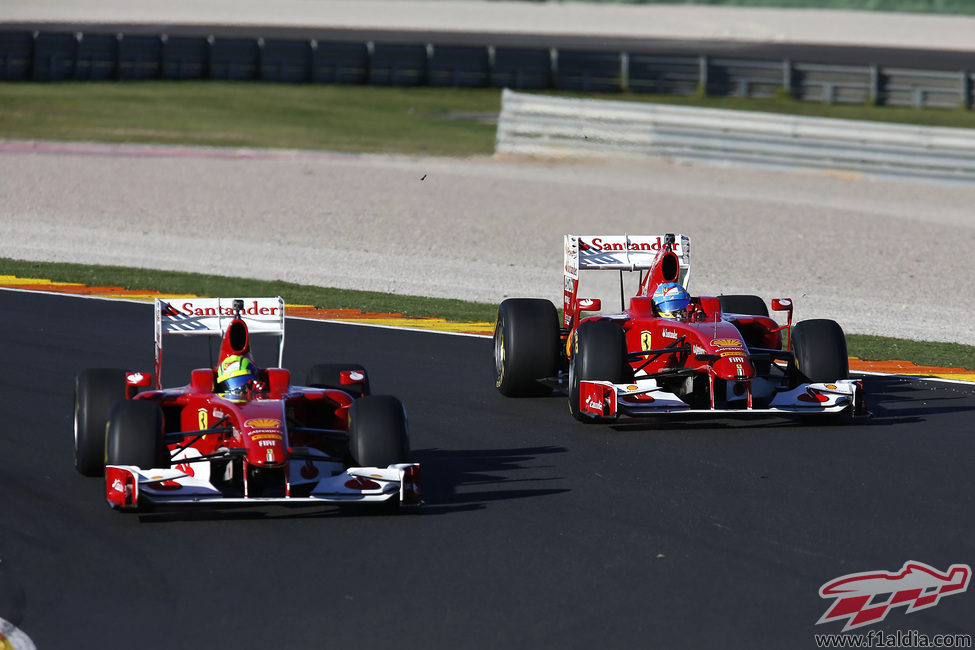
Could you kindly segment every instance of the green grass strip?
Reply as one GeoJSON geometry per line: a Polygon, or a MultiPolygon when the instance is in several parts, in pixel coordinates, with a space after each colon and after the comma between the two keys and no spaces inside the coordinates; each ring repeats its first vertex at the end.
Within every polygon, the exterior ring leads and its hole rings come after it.
{"type": "Polygon", "coordinates": [[[28,261],[0,258],[0,275],[14,275],[21,278],[41,278],[59,282],[72,282],[93,286],[120,287],[126,289],[216,297],[247,296],[282,296],[287,303],[309,305],[325,309],[358,309],[365,312],[384,313],[397,313],[414,317],[441,317],[453,322],[494,322],[497,306],[453,299],[430,298],[363,291],[316,287],[280,281],[237,278],[170,271],[163,271],[135,268],[28,261]]]}
{"type": "MultiPolygon", "coordinates": [[[[160,291],[166,293],[190,293],[203,296],[282,296],[289,304],[307,304],[326,309],[352,308],[370,312],[397,313],[417,317],[441,317],[453,322],[494,322],[497,305],[455,300],[316,287],[291,283],[110,266],[94,266],[59,263],[24,261],[0,258],[0,275],[14,275],[21,278],[42,278],[60,282],[74,282],[94,286],[116,286],[132,290],[160,291]]],[[[921,365],[975,369],[975,347],[952,343],[922,342],[875,336],[851,334],[847,336],[849,354],[865,360],[909,360],[921,365]]]]}
{"type": "Polygon", "coordinates": [[[456,156],[493,153],[496,127],[492,124],[500,108],[500,93],[496,90],[455,91],[429,88],[383,88],[360,86],[294,85],[251,82],[206,82],[56,83],[0,83],[0,138],[49,140],[156,143],[230,147],[304,149],[358,152],[385,152],[456,156]]]}
{"type": "MultiPolygon", "coordinates": [[[[381,88],[358,86],[290,85],[253,82],[212,82],[0,83],[0,138],[67,141],[127,142],[232,147],[302,149],[353,152],[456,156],[489,155],[494,151],[496,117],[500,110],[500,89],[381,88]]],[[[687,96],[628,93],[577,94],[548,92],[544,94],[656,103],[946,127],[975,128],[975,111],[854,105],[830,105],[788,98],[756,99],[693,95],[687,96]]]]}

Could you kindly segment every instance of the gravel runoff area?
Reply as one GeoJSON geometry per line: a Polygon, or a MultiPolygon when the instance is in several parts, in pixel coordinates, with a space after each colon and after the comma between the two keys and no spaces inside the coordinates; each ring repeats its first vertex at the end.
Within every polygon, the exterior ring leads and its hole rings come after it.
{"type": "MultiPolygon", "coordinates": [[[[859,179],[824,175],[676,165],[663,161],[567,162],[491,159],[451,159],[282,152],[231,152],[216,150],[84,145],[71,152],[26,152],[8,141],[0,147],[0,256],[51,261],[136,266],[289,281],[315,285],[496,302],[508,296],[538,296],[561,302],[562,234],[656,234],[676,231],[692,237],[691,291],[696,294],[747,293],[795,299],[797,319],[836,318],[848,332],[967,343],[975,343],[975,218],[975,188],[859,179]]],[[[613,273],[590,273],[605,281],[616,282],[613,273]]],[[[615,295],[604,285],[598,285],[597,296],[615,295]]]]}

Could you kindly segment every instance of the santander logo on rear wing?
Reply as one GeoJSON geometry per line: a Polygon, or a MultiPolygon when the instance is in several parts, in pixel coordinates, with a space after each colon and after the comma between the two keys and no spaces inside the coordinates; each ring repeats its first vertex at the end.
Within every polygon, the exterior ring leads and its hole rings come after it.
{"type": "Polygon", "coordinates": [[[161,358],[164,336],[201,336],[222,337],[235,316],[234,301],[241,301],[240,317],[246,324],[249,335],[275,335],[279,337],[279,350],[278,367],[283,364],[285,304],[283,299],[279,296],[258,298],[176,298],[155,300],[155,364],[156,388],[160,388],[161,358]]]}

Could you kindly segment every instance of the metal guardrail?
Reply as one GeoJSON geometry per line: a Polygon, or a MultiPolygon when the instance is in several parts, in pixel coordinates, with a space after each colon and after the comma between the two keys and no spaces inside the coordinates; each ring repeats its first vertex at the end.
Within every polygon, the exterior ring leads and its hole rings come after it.
{"type": "Polygon", "coordinates": [[[191,79],[252,80],[297,83],[357,84],[410,86],[493,87],[600,92],[691,94],[701,92],[721,96],[768,97],[784,94],[803,100],[831,103],[872,103],[923,108],[973,107],[973,74],[967,71],[930,71],[897,69],[874,66],[845,66],[701,56],[661,56],[627,52],[477,45],[461,46],[435,43],[329,42],[314,40],[62,32],[0,32],[0,81],[191,79]]]}
{"type": "Polygon", "coordinates": [[[975,130],[932,127],[920,127],[839,119],[799,117],[758,112],[679,107],[647,103],[550,97],[504,90],[498,126],[496,152],[537,156],[663,156],[679,161],[737,163],[756,166],[848,170],[876,175],[889,175],[931,180],[975,182],[975,130]]]}

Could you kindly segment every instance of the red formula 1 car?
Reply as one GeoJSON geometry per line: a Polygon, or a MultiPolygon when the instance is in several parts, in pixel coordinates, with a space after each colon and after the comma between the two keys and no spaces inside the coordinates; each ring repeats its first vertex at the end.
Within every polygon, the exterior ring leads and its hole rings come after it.
{"type": "Polygon", "coordinates": [[[155,306],[155,382],[152,373],[90,368],[77,376],[74,421],[75,465],[85,476],[105,476],[107,501],[113,508],[126,510],[175,505],[245,505],[386,502],[415,507],[420,504],[419,465],[407,462],[409,444],[405,409],[395,397],[369,395],[368,380],[362,366],[323,364],[311,368],[305,386],[292,385],[289,371],[280,367],[261,369],[252,360],[251,335],[278,336],[278,367],[283,362],[284,302],[279,298],[157,300],[155,306]],[[160,385],[163,338],[174,335],[221,337],[218,366],[192,370],[188,385],[163,390],[160,385]]]}
{"type": "Polygon", "coordinates": [[[536,299],[508,299],[500,304],[494,336],[495,377],[498,390],[508,397],[544,395],[558,388],[568,393],[570,411],[577,419],[589,422],[610,420],[620,415],[639,416],[667,413],[783,414],[835,414],[866,415],[861,380],[850,380],[845,335],[836,321],[817,319],[792,324],[792,301],[784,298],[771,300],[772,309],[787,314],[786,326],[771,319],[764,300],[754,295],[691,296],[685,290],[690,270],[689,238],[670,234],[661,236],[565,236],[563,321],[551,301],[536,299]],[[623,271],[639,272],[639,288],[623,312],[585,317],[585,312],[600,311],[602,300],[578,297],[581,270],[619,270],[622,290],[623,271]]]}

